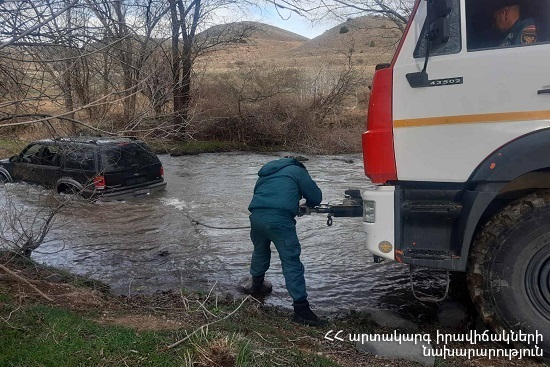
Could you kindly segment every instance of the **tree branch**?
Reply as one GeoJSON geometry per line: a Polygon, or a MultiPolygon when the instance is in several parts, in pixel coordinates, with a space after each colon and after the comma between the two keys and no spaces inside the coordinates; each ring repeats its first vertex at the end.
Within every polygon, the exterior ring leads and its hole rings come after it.
{"type": "Polygon", "coordinates": [[[0,45],[0,50],[8,46],[21,39],[42,27],[56,18],[77,4],[79,0],[75,0],[66,6],[57,12],[53,14],[50,18],[48,18],[40,23],[28,29],[24,32],[1,44],[0,45]]]}
{"type": "Polygon", "coordinates": [[[0,265],[0,269],[13,278],[17,281],[22,282],[28,285],[29,286],[41,296],[47,300],[51,302],[55,302],[51,298],[38,289],[37,287],[32,284],[26,279],[13,272],[5,266],[1,264],[0,265]]]}

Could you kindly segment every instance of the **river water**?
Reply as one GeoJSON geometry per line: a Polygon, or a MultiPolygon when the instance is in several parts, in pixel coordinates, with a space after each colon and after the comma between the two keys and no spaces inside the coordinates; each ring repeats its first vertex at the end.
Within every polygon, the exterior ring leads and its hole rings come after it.
{"type": "MultiPolygon", "coordinates": [[[[77,201],[58,214],[54,228],[48,234],[47,241],[32,254],[37,261],[105,282],[118,294],[152,293],[160,290],[179,289],[223,292],[237,295],[236,284],[247,275],[252,247],[247,229],[223,230],[193,225],[189,218],[218,227],[249,226],[247,207],[250,201],[259,168],[268,161],[279,158],[281,154],[224,153],[177,157],[161,156],[167,183],[166,191],[153,196],[127,201],[90,203],[77,201]]],[[[415,303],[410,295],[407,268],[394,262],[376,264],[366,250],[361,218],[335,218],[332,227],[326,226],[326,215],[315,214],[297,218],[297,228],[302,247],[302,261],[305,267],[309,299],[319,309],[327,311],[373,308],[391,308],[406,312],[406,308],[415,303]]],[[[324,156],[308,156],[306,167],[323,192],[323,202],[341,203],[344,191],[349,188],[367,189],[372,186],[364,174],[361,155],[324,156]]],[[[266,304],[289,307],[292,302],[285,289],[280,262],[272,245],[274,257],[267,278],[273,282],[273,293],[265,299],[266,304]]],[[[25,184],[8,184],[13,200],[26,207],[37,209],[44,204],[45,189],[25,184]]]]}

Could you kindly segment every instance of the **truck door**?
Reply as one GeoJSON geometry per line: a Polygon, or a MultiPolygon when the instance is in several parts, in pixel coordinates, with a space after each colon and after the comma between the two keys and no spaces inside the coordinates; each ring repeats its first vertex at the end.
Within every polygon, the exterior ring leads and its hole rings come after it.
{"type": "MultiPolygon", "coordinates": [[[[425,86],[411,85],[406,74],[418,74],[424,67],[426,49],[425,32],[428,1],[421,1],[413,22],[400,51],[394,60],[393,97],[394,141],[398,179],[404,181],[465,182],[481,161],[493,151],[507,142],[534,130],[550,126],[550,70],[548,66],[550,45],[542,36],[533,43],[499,48],[498,39],[505,35],[495,35],[491,27],[493,14],[487,13],[488,0],[452,0],[452,9],[447,18],[450,36],[447,42],[431,51],[427,66],[428,82],[425,86]]],[[[541,30],[548,28],[547,10],[535,9],[534,14],[541,30]]],[[[526,19],[530,14],[523,14],[521,18],[526,19]]]]}

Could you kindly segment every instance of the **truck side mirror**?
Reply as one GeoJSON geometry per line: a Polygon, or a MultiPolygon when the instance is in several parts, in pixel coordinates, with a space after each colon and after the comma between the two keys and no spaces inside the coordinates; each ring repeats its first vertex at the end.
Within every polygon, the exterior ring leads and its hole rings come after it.
{"type": "Polygon", "coordinates": [[[427,0],[428,12],[428,16],[425,21],[424,30],[428,30],[424,33],[425,41],[427,44],[425,51],[425,60],[423,69],[419,72],[407,74],[406,76],[410,86],[413,88],[421,88],[429,86],[429,78],[427,73],[427,69],[430,53],[445,45],[449,40],[451,34],[449,15],[453,8],[453,0],[427,0]]]}
{"type": "Polygon", "coordinates": [[[452,0],[428,0],[428,6],[430,6],[428,26],[429,26],[428,33],[428,40],[430,43],[430,49],[433,51],[448,42],[450,35],[450,28],[449,15],[453,8],[453,4],[452,0]]]}
{"type": "Polygon", "coordinates": [[[450,37],[450,24],[449,20],[447,16],[440,18],[430,24],[429,34],[428,39],[431,44],[430,46],[433,51],[440,47],[446,44],[450,37]]]}
{"type": "Polygon", "coordinates": [[[429,0],[428,6],[430,6],[430,25],[439,19],[445,17],[453,10],[453,4],[452,0],[429,0]]]}

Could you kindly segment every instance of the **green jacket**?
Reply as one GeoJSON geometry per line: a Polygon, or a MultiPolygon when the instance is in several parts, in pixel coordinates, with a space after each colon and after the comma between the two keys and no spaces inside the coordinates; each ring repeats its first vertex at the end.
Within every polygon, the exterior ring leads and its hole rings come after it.
{"type": "Polygon", "coordinates": [[[256,183],[253,197],[248,209],[252,212],[255,210],[268,210],[273,209],[286,211],[293,217],[298,214],[298,208],[300,199],[305,198],[308,206],[313,207],[319,205],[322,200],[322,193],[318,186],[312,179],[303,164],[293,158],[284,158],[278,160],[272,161],[263,166],[258,173],[259,178],[256,183]]]}

